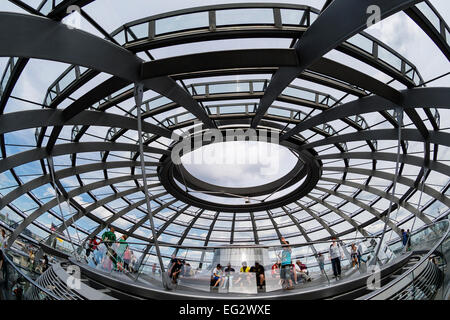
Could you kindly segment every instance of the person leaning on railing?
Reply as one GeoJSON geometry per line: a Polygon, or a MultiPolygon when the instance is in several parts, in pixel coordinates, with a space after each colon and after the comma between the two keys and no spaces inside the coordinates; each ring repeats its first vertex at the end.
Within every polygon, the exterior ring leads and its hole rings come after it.
{"type": "Polygon", "coordinates": [[[100,243],[100,241],[94,236],[89,240],[87,249],[86,250],[86,257],[89,257],[91,252],[94,252],[97,248],[97,247],[100,243]]]}
{"type": "Polygon", "coordinates": [[[172,282],[173,284],[177,284],[177,280],[181,272],[182,263],[180,259],[176,259],[175,263],[172,265],[170,274],[169,275],[171,279],[172,277],[172,282]]]}
{"type": "Polygon", "coordinates": [[[295,280],[296,282],[302,280],[303,280],[303,282],[311,281],[311,278],[307,269],[307,266],[304,264],[299,260],[297,260],[295,264],[294,270],[295,274],[295,280]]]}
{"type": "Polygon", "coordinates": [[[116,253],[112,247],[112,244],[116,242],[115,229],[111,226],[109,231],[104,232],[102,236],[102,243],[106,244],[107,250],[107,254],[110,259],[113,263],[114,265],[114,269],[116,269],[117,268],[116,253]]]}
{"type": "Polygon", "coordinates": [[[127,270],[128,270],[129,260],[129,258],[126,264],[124,262],[124,257],[125,253],[128,248],[128,244],[126,241],[128,237],[127,235],[122,235],[122,236],[119,240],[118,247],[116,251],[116,255],[117,263],[122,266],[119,268],[122,269],[122,267],[127,270]],[[123,267],[122,265],[123,263],[123,267]]]}

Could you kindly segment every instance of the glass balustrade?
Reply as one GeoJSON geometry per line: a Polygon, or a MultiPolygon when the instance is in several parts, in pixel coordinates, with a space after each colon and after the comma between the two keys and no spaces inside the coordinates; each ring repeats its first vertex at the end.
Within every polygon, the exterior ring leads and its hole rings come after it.
{"type": "Polygon", "coordinates": [[[32,272],[17,265],[13,262],[14,258],[8,251],[3,253],[3,258],[2,267],[0,271],[0,300],[60,300],[57,296],[51,293],[51,288],[44,288],[37,284],[33,277],[37,277],[32,272]]]}
{"type": "MultiPolygon", "coordinates": [[[[263,293],[273,293],[282,292],[292,285],[297,290],[328,287],[340,282],[358,278],[371,272],[368,266],[372,262],[379,243],[379,237],[339,239],[341,275],[338,279],[334,277],[332,264],[328,250],[315,251],[311,245],[319,245],[323,248],[330,247],[330,241],[316,241],[300,244],[293,244],[288,248],[283,245],[262,246],[258,245],[232,245],[205,247],[191,247],[161,243],[160,248],[165,272],[161,271],[154,247],[143,250],[134,250],[135,243],[126,241],[106,243],[104,242],[95,247],[71,245],[58,241],[51,243],[56,250],[69,253],[87,267],[127,283],[161,290],[168,286],[172,290],[189,293],[206,292],[217,294],[242,294],[251,296],[263,293]],[[291,266],[281,268],[281,263],[287,249],[291,254],[291,266]],[[359,248],[362,255],[355,254],[355,248],[359,248]],[[324,259],[319,258],[319,253],[324,259]]],[[[445,264],[450,250],[448,236],[449,220],[443,220],[412,233],[406,246],[400,239],[389,241],[383,240],[376,264],[380,267],[393,263],[411,251],[423,252],[432,248],[441,241],[432,260],[445,271],[444,283],[448,284],[448,271],[445,264]]],[[[21,287],[16,293],[20,297],[4,290],[3,295],[9,299],[53,299],[50,291],[36,287],[35,281],[40,274],[20,263],[21,255],[11,250],[7,261],[13,265],[8,268],[9,273],[6,278],[10,289],[21,287]]],[[[420,291],[412,292],[405,289],[402,298],[417,299],[429,296],[420,291]]]]}

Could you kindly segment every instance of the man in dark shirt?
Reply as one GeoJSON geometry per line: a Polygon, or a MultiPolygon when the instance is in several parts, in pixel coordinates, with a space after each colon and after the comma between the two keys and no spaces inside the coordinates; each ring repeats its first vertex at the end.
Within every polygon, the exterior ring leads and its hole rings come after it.
{"type": "Polygon", "coordinates": [[[229,262],[227,266],[224,270],[225,274],[225,275],[229,276],[230,274],[235,272],[235,269],[231,267],[231,265],[229,262]]]}
{"type": "Polygon", "coordinates": [[[170,276],[172,279],[172,283],[176,284],[177,282],[177,280],[181,271],[182,264],[181,260],[177,259],[176,260],[176,261],[171,268],[171,271],[170,276]]]}
{"type": "Polygon", "coordinates": [[[254,267],[257,279],[257,284],[262,290],[262,287],[264,283],[265,278],[264,277],[264,267],[257,262],[255,262],[255,267],[254,267]]]}

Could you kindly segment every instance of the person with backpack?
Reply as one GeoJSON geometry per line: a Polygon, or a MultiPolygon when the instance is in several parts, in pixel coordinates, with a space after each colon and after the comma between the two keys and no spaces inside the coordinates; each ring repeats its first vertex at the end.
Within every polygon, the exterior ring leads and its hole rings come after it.
{"type": "Polygon", "coordinates": [[[329,249],[329,253],[333,271],[334,276],[337,280],[341,278],[341,264],[340,259],[344,257],[341,246],[342,245],[338,244],[335,237],[332,237],[332,242],[329,249]]]}

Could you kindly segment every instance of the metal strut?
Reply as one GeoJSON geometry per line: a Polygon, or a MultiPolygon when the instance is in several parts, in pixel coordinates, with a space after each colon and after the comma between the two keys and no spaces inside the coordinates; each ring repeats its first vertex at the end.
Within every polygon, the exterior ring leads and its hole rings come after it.
{"type": "Polygon", "coordinates": [[[390,198],[389,208],[386,216],[385,223],[381,237],[377,246],[376,251],[374,256],[370,262],[370,265],[375,265],[377,262],[379,253],[387,228],[388,223],[390,219],[390,215],[392,210],[393,200],[395,196],[395,192],[399,173],[400,154],[401,142],[401,136],[403,121],[403,108],[398,107],[400,108],[396,108],[396,113],[398,128],[398,136],[397,155],[395,171],[395,177],[393,182],[392,195],[391,200],[390,198]]]}
{"type": "Polygon", "coordinates": [[[141,169],[145,196],[148,216],[150,223],[154,245],[160,267],[162,283],[165,288],[170,290],[166,277],[164,266],[160,252],[159,245],[156,234],[154,224],[152,213],[150,197],[148,193],[148,187],[147,183],[145,163],[143,147],[142,121],[141,116],[141,108],[143,97],[143,83],[135,83],[134,96],[136,104],[137,114],[138,137],[141,169]]]}

